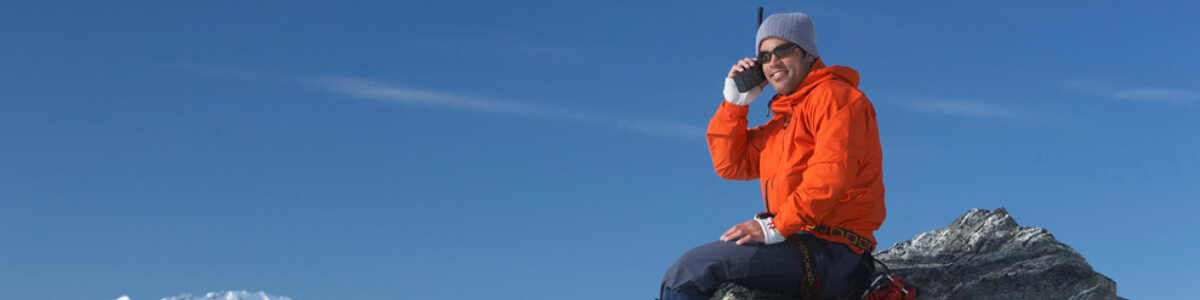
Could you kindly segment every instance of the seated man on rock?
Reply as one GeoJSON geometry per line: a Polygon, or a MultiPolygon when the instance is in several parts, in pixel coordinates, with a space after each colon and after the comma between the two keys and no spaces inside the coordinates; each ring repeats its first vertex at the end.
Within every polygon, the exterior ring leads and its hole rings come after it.
{"type": "Polygon", "coordinates": [[[726,230],[717,241],[699,246],[687,252],[666,271],[661,288],[661,299],[708,299],[723,282],[731,282],[750,288],[802,298],[828,298],[841,296],[851,291],[851,279],[863,258],[875,245],[874,233],[886,218],[882,177],[882,154],[874,107],[858,88],[859,74],[853,69],[842,66],[826,66],[818,53],[813,22],[803,12],[771,15],[761,25],[756,36],[757,58],[743,58],[732,66],[725,82],[724,99],[708,125],[707,140],[715,169],[720,177],[732,180],[760,180],[766,212],[726,230]],[[747,128],[748,105],[761,93],[767,82],[778,92],[768,103],[772,118],[761,126],[747,128]],[[759,64],[767,81],[741,93],[733,78],[759,64]]]}

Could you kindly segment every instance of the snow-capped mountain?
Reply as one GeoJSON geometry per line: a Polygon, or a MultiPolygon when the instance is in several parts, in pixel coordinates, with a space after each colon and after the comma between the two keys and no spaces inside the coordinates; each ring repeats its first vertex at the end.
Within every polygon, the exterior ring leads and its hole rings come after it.
{"type": "Polygon", "coordinates": [[[290,298],[282,296],[274,296],[268,295],[264,292],[250,293],[246,291],[225,291],[223,292],[211,292],[202,297],[192,296],[191,294],[187,294],[174,297],[164,298],[161,300],[291,300],[290,298]]]}
{"type": "MultiPolygon", "coordinates": [[[[262,291],[255,293],[250,293],[246,291],[225,291],[223,292],[211,292],[202,297],[186,294],[173,297],[164,298],[161,300],[291,300],[291,298],[283,296],[271,296],[262,291]]],[[[132,300],[127,296],[122,296],[116,300],[132,300]]]]}

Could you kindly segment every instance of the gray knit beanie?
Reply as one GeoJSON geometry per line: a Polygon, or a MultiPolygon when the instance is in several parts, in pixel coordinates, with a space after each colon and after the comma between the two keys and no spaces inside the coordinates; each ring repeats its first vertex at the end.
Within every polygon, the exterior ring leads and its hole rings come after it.
{"type": "Polygon", "coordinates": [[[819,57],[818,51],[815,40],[815,31],[813,22],[805,13],[795,13],[775,14],[766,18],[758,29],[756,37],[755,53],[759,52],[759,47],[764,39],[768,37],[777,37],[796,44],[808,53],[815,57],[819,57]]]}

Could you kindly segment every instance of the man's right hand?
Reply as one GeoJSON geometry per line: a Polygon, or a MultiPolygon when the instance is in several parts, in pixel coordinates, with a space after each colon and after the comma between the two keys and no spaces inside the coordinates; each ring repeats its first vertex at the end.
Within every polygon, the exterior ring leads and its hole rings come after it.
{"type": "Polygon", "coordinates": [[[733,104],[741,106],[746,106],[753,102],[755,98],[761,94],[763,88],[766,84],[766,81],[744,93],[739,92],[733,78],[737,75],[755,66],[757,62],[755,58],[744,58],[733,65],[725,81],[724,94],[725,100],[733,104]]]}
{"type": "Polygon", "coordinates": [[[720,238],[721,241],[728,242],[733,241],[738,245],[742,245],[748,242],[755,242],[764,243],[766,240],[760,222],[755,220],[751,220],[736,225],[727,230],[720,238]]]}

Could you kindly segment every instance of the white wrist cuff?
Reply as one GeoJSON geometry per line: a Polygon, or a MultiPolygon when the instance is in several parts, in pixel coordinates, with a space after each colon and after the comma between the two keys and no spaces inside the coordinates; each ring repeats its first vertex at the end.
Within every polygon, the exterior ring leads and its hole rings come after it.
{"type": "Polygon", "coordinates": [[[751,104],[757,96],[759,96],[762,92],[762,88],[757,86],[753,88],[745,93],[742,93],[738,91],[735,81],[731,78],[726,78],[723,92],[726,101],[739,106],[746,106],[751,104]]]}
{"type": "Polygon", "coordinates": [[[760,224],[763,230],[763,234],[765,242],[764,243],[768,245],[782,242],[787,239],[782,236],[780,232],[776,229],[773,222],[773,218],[766,218],[760,219],[756,218],[755,220],[760,224]]]}

